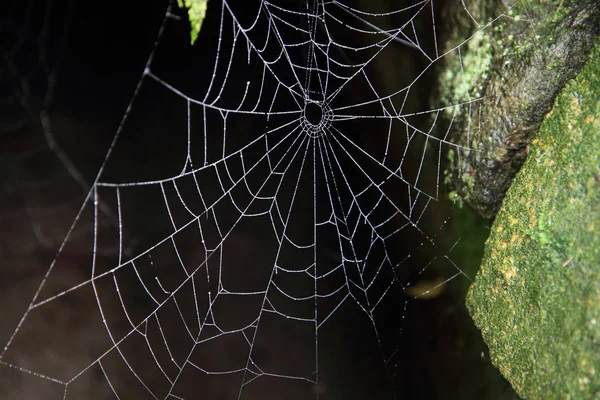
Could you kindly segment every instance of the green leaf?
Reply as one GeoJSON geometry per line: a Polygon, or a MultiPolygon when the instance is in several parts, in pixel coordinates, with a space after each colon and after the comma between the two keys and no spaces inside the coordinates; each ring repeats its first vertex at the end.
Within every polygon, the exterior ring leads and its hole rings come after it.
{"type": "Polygon", "coordinates": [[[199,33],[203,23],[206,13],[208,0],[177,0],[179,8],[184,8],[184,7],[188,9],[188,17],[190,21],[191,29],[190,35],[191,39],[191,44],[193,45],[197,39],[199,33]]]}

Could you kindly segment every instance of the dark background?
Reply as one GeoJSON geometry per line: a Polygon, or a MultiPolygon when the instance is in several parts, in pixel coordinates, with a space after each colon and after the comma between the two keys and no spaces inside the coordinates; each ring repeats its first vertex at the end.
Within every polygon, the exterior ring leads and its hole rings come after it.
{"type": "MultiPolygon", "coordinates": [[[[143,72],[168,6],[168,1],[57,2],[31,0],[2,3],[0,45],[2,49],[0,159],[0,342],[7,343],[80,207],[117,133],[121,136],[103,176],[106,180],[142,180],[147,177],[170,176],[180,170],[186,120],[179,102],[172,100],[153,82],[143,85],[135,100],[126,126],[120,126],[143,72]]],[[[411,301],[406,310],[393,308],[385,311],[392,329],[401,325],[396,366],[381,372],[381,356],[365,345],[373,328],[368,321],[356,316],[354,310],[340,310],[339,320],[328,333],[330,347],[323,350],[323,359],[331,363],[321,368],[328,386],[316,389],[323,398],[387,399],[393,386],[397,399],[514,399],[514,394],[488,361],[486,349],[463,307],[467,279],[458,278],[450,282],[435,299],[411,301]]],[[[189,96],[201,96],[211,78],[214,49],[218,38],[220,2],[211,0],[208,14],[196,46],[190,46],[186,22],[170,23],[161,41],[151,70],[180,87],[185,87],[189,96]]],[[[38,335],[62,337],[64,347],[79,338],[94,355],[102,342],[103,328],[84,321],[98,307],[90,293],[84,293],[72,303],[58,302],[38,324],[27,329],[27,340],[20,344],[17,361],[32,366],[43,365],[55,354],[36,343],[38,335]]],[[[452,257],[472,277],[487,231],[485,222],[464,211],[454,210],[446,200],[429,208],[434,232],[447,217],[450,222],[436,239],[447,249],[460,237],[461,241],[452,257]]],[[[7,367],[0,370],[0,398],[62,398],[61,388],[44,386],[47,382],[7,367]]],[[[125,210],[133,216],[129,227],[132,251],[146,247],[145,237],[162,231],[147,213],[153,206],[148,204],[125,210]]],[[[89,241],[67,252],[61,262],[73,266],[58,285],[71,287],[88,273],[89,241]]],[[[73,398],[110,398],[99,374],[69,392],[73,398]]],[[[189,398],[232,398],[222,386],[199,388],[191,381],[189,398]]],[[[397,50],[404,56],[402,74],[423,68],[423,60],[409,50],[397,50]]],[[[72,377],[85,364],[87,354],[58,360],[72,377]]],[[[265,349],[266,354],[281,352],[287,343],[275,338],[265,349]]],[[[246,6],[252,10],[256,2],[229,1],[240,16],[246,6]]],[[[422,278],[426,282],[445,275],[434,266],[422,278]]],[[[307,398],[292,386],[282,389],[291,398],[307,398]]],[[[418,109],[427,99],[427,86],[414,101],[418,109]]],[[[108,208],[104,217],[108,230],[115,220],[108,208]]],[[[232,74],[231,82],[245,82],[248,76],[232,74]]],[[[399,61],[391,58],[382,61],[394,70],[399,61]]],[[[215,350],[216,356],[226,358],[227,348],[215,350]]],[[[80,225],[83,238],[90,234],[89,226],[80,225]]],[[[414,260],[414,271],[422,269],[422,260],[414,260]]],[[[173,13],[185,19],[185,14],[174,6],[173,13]]],[[[130,393],[120,398],[144,398],[130,393]]],[[[125,382],[121,393],[129,393],[125,382]]]]}

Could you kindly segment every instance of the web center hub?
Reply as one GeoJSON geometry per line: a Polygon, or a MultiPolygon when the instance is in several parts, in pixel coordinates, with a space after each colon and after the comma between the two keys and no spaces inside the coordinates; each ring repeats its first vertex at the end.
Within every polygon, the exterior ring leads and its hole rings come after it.
{"type": "Polygon", "coordinates": [[[323,116],[322,108],[319,104],[310,102],[306,104],[304,111],[304,116],[309,124],[317,126],[321,123],[323,116]]]}
{"type": "Polygon", "coordinates": [[[305,104],[301,120],[303,131],[312,137],[319,137],[326,133],[331,124],[333,118],[333,114],[331,109],[327,103],[307,100],[305,104]]]}

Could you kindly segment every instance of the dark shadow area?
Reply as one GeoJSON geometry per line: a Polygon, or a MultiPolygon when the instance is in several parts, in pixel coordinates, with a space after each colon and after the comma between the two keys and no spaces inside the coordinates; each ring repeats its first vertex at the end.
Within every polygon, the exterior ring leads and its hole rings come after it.
{"type": "Polygon", "coordinates": [[[432,71],[427,66],[434,51],[431,12],[409,20],[403,13],[383,15],[389,3],[360,1],[322,13],[323,19],[307,18],[304,2],[275,1],[269,15],[257,1],[211,1],[197,45],[190,46],[185,13],[174,4],[158,43],[155,38],[164,21],[169,1],[102,2],[94,5],[72,0],[64,8],[51,6],[51,1],[30,0],[2,5],[10,11],[0,28],[10,44],[2,48],[1,94],[3,121],[0,139],[0,343],[9,345],[0,363],[0,399],[64,398],[94,399],[143,399],[174,394],[181,398],[234,399],[514,399],[511,389],[489,362],[484,345],[465,310],[464,299],[469,279],[473,279],[488,229],[467,210],[454,209],[439,183],[440,155],[448,150],[433,130],[434,116],[427,112],[432,71]],[[379,32],[408,25],[403,42],[420,39],[418,50],[379,32]],[[307,31],[326,50],[306,52],[307,31]],[[286,55],[277,47],[283,39],[290,48],[286,55]],[[275,21],[281,37],[273,39],[275,21]]]}

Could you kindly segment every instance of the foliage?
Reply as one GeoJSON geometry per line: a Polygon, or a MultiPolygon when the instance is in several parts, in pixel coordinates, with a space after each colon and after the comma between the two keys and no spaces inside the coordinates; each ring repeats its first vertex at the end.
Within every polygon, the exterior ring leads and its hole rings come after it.
{"type": "Polygon", "coordinates": [[[208,0],[178,0],[179,7],[183,8],[187,8],[188,16],[190,21],[191,29],[190,35],[191,39],[191,44],[193,45],[197,39],[199,33],[201,29],[207,10],[208,0]]]}

